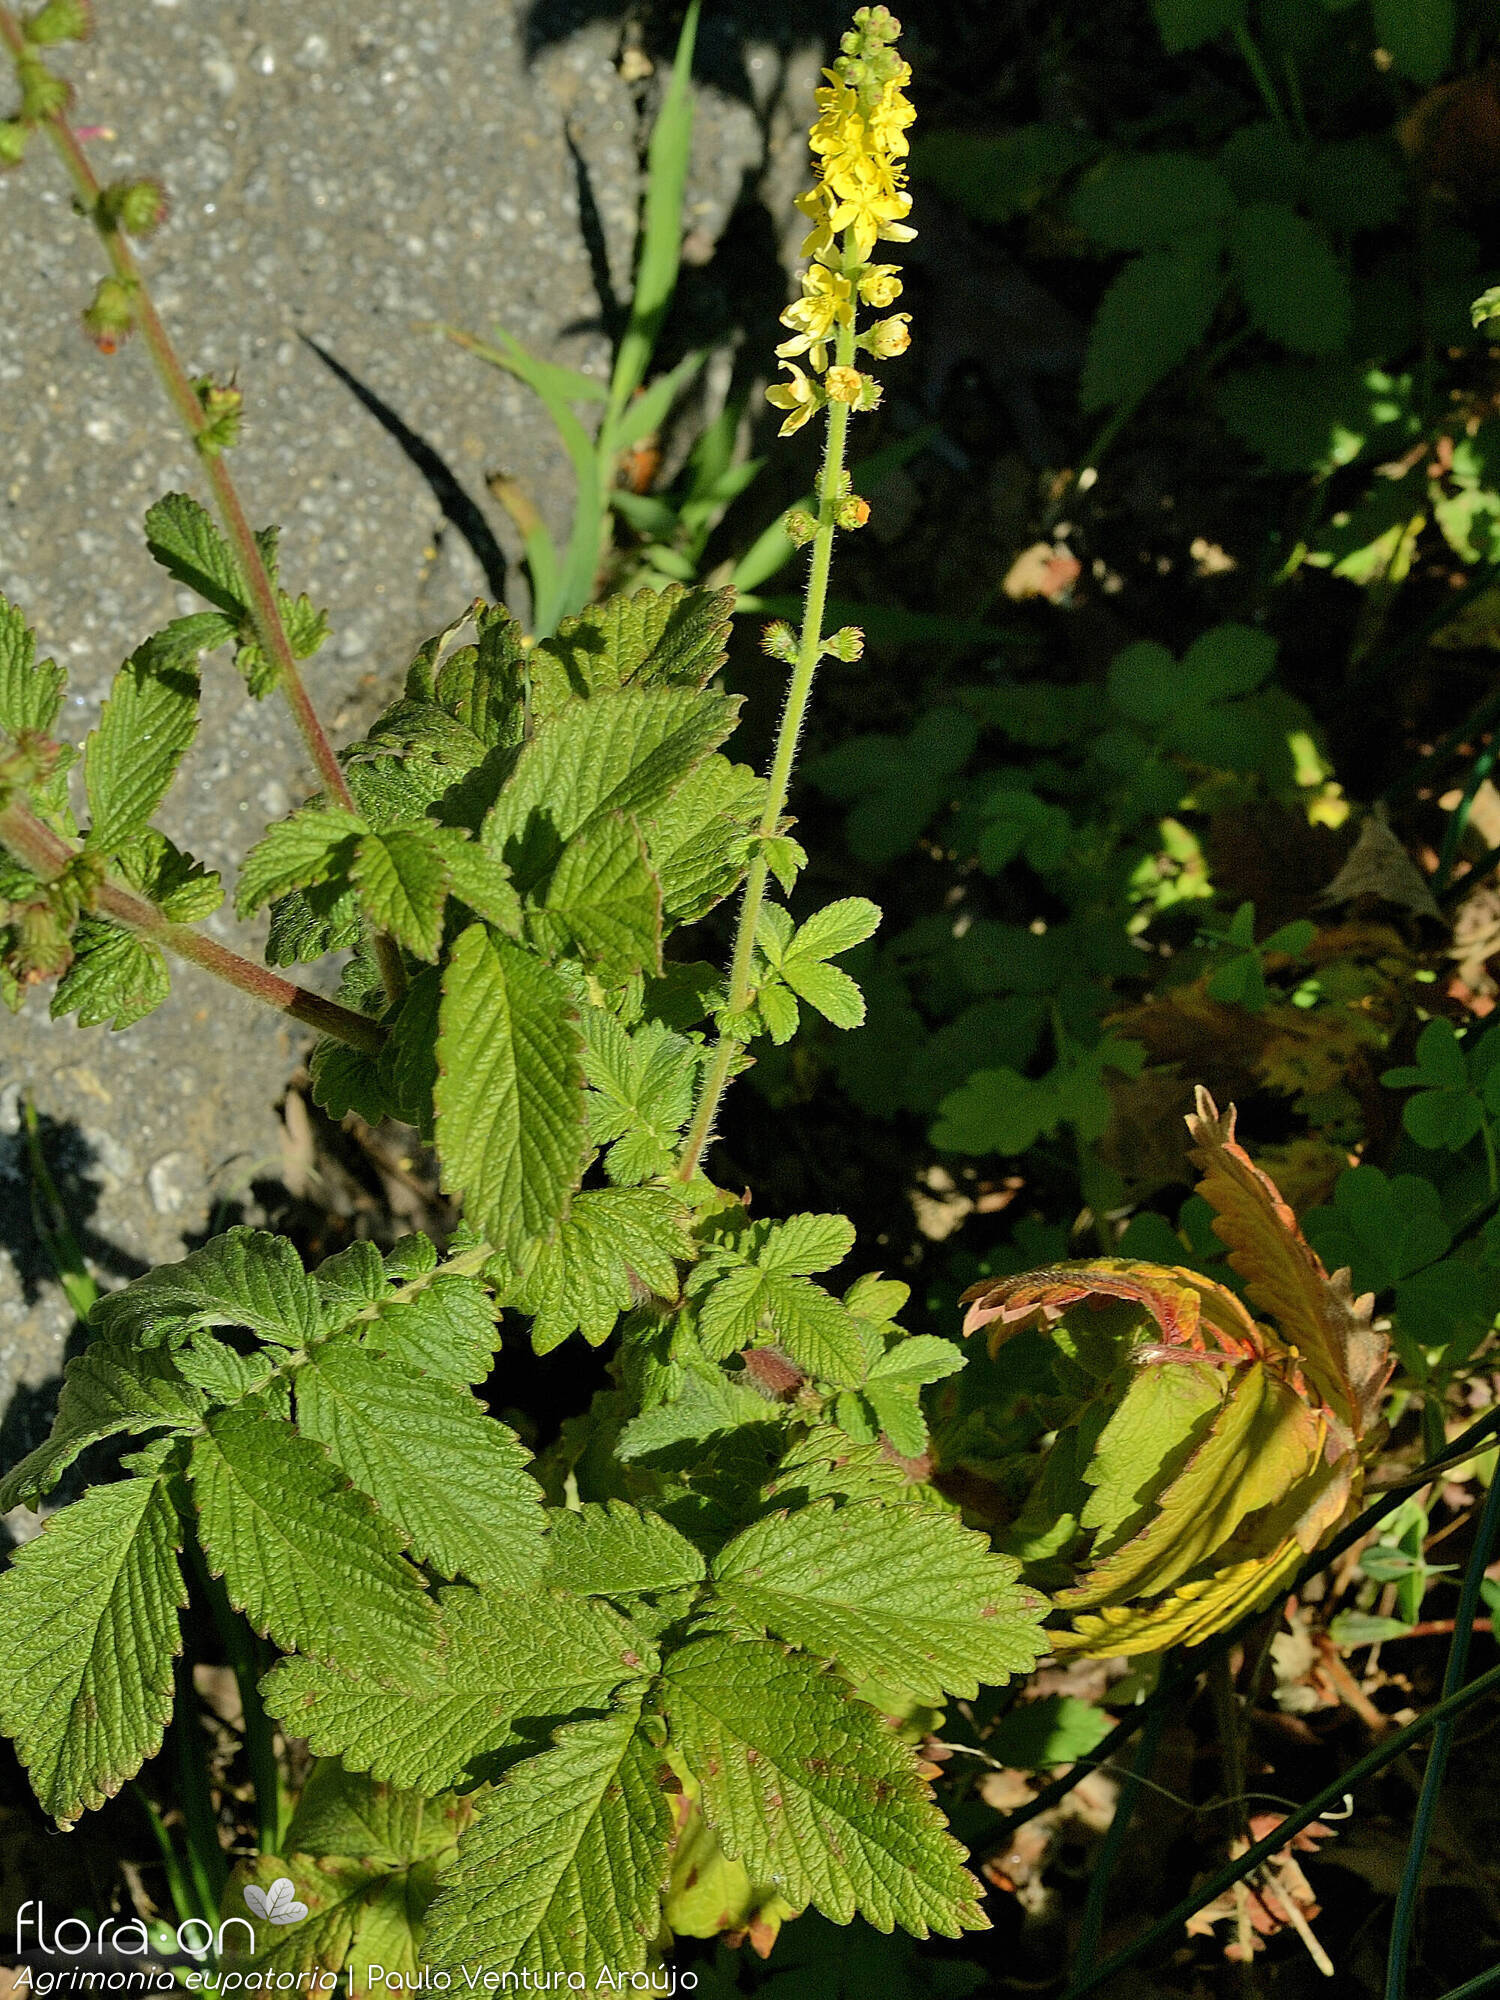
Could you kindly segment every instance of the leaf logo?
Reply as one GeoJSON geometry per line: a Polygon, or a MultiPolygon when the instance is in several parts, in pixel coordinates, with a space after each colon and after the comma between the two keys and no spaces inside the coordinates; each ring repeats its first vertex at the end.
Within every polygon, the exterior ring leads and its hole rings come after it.
{"type": "Polygon", "coordinates": [[[254,1915],[261,1920],[277,1926],[287,1926],[300,1921],[308,1915],[308,1905],[296,1899],[294,1884],[290,1878],[280,1877],[273,1882],[267,1891],[256,1885],[246,1886],[243,1893],[245,1903],[254,1915]]]}

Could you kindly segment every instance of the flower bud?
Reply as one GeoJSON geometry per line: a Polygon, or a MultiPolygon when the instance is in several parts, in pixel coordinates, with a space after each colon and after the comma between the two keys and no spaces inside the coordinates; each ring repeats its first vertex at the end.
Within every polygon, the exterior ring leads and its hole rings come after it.
{"type": "Polygon", "coordinates": [[[27,123],[36,123],[64,112],[71,98],[71,86],[63,79],[54,75],[34,53],[27,49],[15,59],[15,69],[21,95],[21,119],[27,123]]]}
{"type": "Polygon", "coordinates": [[[830,368],[825,379],[827,394],[831,400],[853,406],[859,403],[865,379],[859,371],[848,367],[836,366],[830,368]]]}
{"type": "Polygon", "coordinates": [[[92,10],[87,0],[46,0],[43,5],[23,23],[23,32],[27,41],[36,46],[46,46],[69,41],[82,41],[92,33],[92,10]]]}
{"type": "Polygon", "coordinates": [[[792,509],[785,516],[783,522],[784,532],[795,547],[803,547],[812,540],[816,532],[816,522],[813,516],[801,509],[792,509]]]}
{"type": "Polygon", "coordinates": [[[103,228],[120,230],[137,237],[149,236],[165,217],[169,209],[165,191],[156,181],[114,182],[100,193],[96,215],[103,228]]]}
{"type": "Polygon", "coordinates": [[[215,457],[238,441],[243,402],[243,393],[234,384],[220,385],[207,376],[195,380],[193,386],[206,420],[194,441],[201,455],[208,458],[215,457]]]}
{"type": "Polygon", "coordinates": [[[836,519],[838,526],[847,530],[862,528],[868,521],[870,514],[869,503],[860,496],[849,494],[839,500],[836,509],[836,519]]]}
{"type": "Polygon", "coordinates": [[[844,627],[823,641],[822,650],[824,654],[847,664],[852,664],[862,657],[864,646],[864,635],[858,627],[844,627]]]}
{"type": "Polygon", "coordinates": [[[2,120],[0,124],[0,171],[20,164],[24,155],[28,129],[18,120],[2,120]]]}
{"type": "Polygon", "coordinates": [[[114,354],[134,330],[136,285],[130,281],[111,276],[100,280],[90,304],[81,316],[84,327],[102,353],[114,354]]]}
{"type": "Polygon", "coordinates": [[[798,637],[792,626],[787,621],[777,621],[764,628],[761,641],[762,649],[771,657],[792,665],[795,661],[798,653],[798,637]]]}

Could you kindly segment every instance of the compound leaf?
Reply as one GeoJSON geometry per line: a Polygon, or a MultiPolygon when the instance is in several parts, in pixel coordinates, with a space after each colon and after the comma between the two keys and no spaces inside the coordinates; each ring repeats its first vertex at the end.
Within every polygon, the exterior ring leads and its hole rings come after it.
{"type": "Polygon", "coordinates": [[[655,1188],[590,1189],[578,1195],[554,1238],[531,1249],[509,1303],[536,1316],[531,1335],[536,1352],[547,1353],[577,1328],[592,1346],[603,1344],[621,1313],[649,1294],[675,1300],[679,1290],[676,1260],[688,1256],[687,1212],[669,1191],[655,1188]]]}

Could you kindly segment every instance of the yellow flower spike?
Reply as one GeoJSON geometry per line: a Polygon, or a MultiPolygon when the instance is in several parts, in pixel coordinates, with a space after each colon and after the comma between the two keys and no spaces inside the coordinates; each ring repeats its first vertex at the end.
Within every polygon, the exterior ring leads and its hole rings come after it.
{"type": "Polygon", "coordinates": [[[787,364],[791,379],[766,390],[766,398],[774,407],[789,411],[779,430],[780,437],[790,436],[806,424],[827,398],[821,385],[812,381],[795,365],[787,364]]]}
{"type": "Polygon", "coordinates": [[[781,315],[781,323],[794,330],[794,338],[779,345],[774,352],[783,359],[808,352],[813,368],[821,374],[828,365],[827,346],[838,326],[853,326],[854,317],[853,288],[848,278],[817,263],[802,275],[803,298],[789,306],[781,315]]]}

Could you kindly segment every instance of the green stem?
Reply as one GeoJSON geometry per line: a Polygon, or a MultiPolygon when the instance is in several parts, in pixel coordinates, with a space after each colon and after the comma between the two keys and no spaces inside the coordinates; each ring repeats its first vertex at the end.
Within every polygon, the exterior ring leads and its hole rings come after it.
{"type": "Polygon", "coordinates": [[[1132,1767],[1120,1774],[1120,1787],[1113,1816],[1091,1869],[1075,1954],[1074,1979],[1084,1977],[1092,1967],[1098,1950],[1109,1887],[1143,1788],[1142,1781],[1149,1778],[1169,1712],[1162,1706],[1148,1718],[1132,1767]]]}
{"type": "Polygon", "coordinates": [[[1268,67],[1242,18],[1233,28],[1234,40],[1266,107],[1283,138],[1290,139],[1286,116],[1274,89],[1268,67]]]}
{"type": "Polygon", "coordinates": [[[187,1656],[179,1656],[177,1667],[178,1692],[172,1730],[175,1739],[179,1799],[182,1805],[188,1871],[199,1905],[198,1914],[215,1923],[228,1872],[211,1795],[207,1765],[208,1750],[187,1656]]]}
{"type": "Polygon", "coordinates": [[[138,1782],[132,1780],[130,1788],[146,1817],[160,1856],[170,1896],[179,1924],[195,1920],[201,1914],[169,1831],[158,1808],[138,1782]]]}
{"type": "MultiPolygon", "coordinates": [[[[173,923],[145,898],[118,883],[106,881],[94,894],[91,906],[126,929],[195,964],[254,999],[363,1052],[378,1055],[385,1035],[379,1024],[313,992],[236,953],[188,925],[173,923]]],[[[44,881],[57,876],[77,858],[78,850],[56,834],[17,800],[0,808],[0,843],[44,881]]]]}
{"type": "MultiPolygon", "coordinates": [[[[248,591],[250,616],[259,642],[276,667],[281,688],[324,789],[335,802],[349,810],[357,809],[338,759],[307,692],[278,605],[276,589],[221,451],[204,449],[201,441],[210,421],[153,302],[147,283],[124,232],[109,222],[99,199],[103,190],[67,117],[60,111],[40,121],[66,169],[81,210],[92,223],[114,275],[131,288],[136,325],[168,399],[193,444],[248,591]]],[[[394,939],[377,932],[374,942],[383,980],[393,1002],[405,991],[404,971],[394,939]]],[[[18,63],[29,50],[16,14],[0,0],[0,38],[18,63]]]]}
{"type": "MultiPolygon", "coordinates": [[[[849,404],[830,400],[827,407],[827,439],[818,493],[819,510],[812,545],[800,640],[777,734],[764,809],[758,827],[759,843],[748,872],[733,945],[726,1008],[728,1015],[743,1014],[753,999],[754,948],[770,870],[763,844],[778,831],[786,804],[795,757],[822,649],[823,628],[847,437],[849,404]]],[[[730,1034],[721,1033],[703,1083],[678,1167],[679,1178],[691,1179],[712,1136],[719,1105],[741,1043],[730,1034]]],[[[853,325],[839,328],[837,365],[852,367],[855,349],[853,325]]]]}
{"type": "MultiPolygon", "coordinates": [[[[1408,1960],[1423,1866],[1437,1803],[1453,1741],[1454,1723],[1448,1716],[1435,1729],[1394,1911],[1387,1963],[1385,2000],[1404,2000],[1408,1960]]],[[[1482,1583],[1500,1525],[1500,1470],[1498,1466],[1491,1481],[1472,1553],[1466,1569],[1441,1691],[1445,1700],[1457,1694],[1463,1685],[1482,1583]]]]}
{"type": "Polygon", "coordinates": [[[48,1253],[62,1289],[79,1322],[85,1321],[101,1293],[88,1269],[68,1213],[45,1156],[38,1116],[34,1105],[28,1097],[21,1102],[29,1161],[32,1217],[37,1236],[48,1253]]]}

